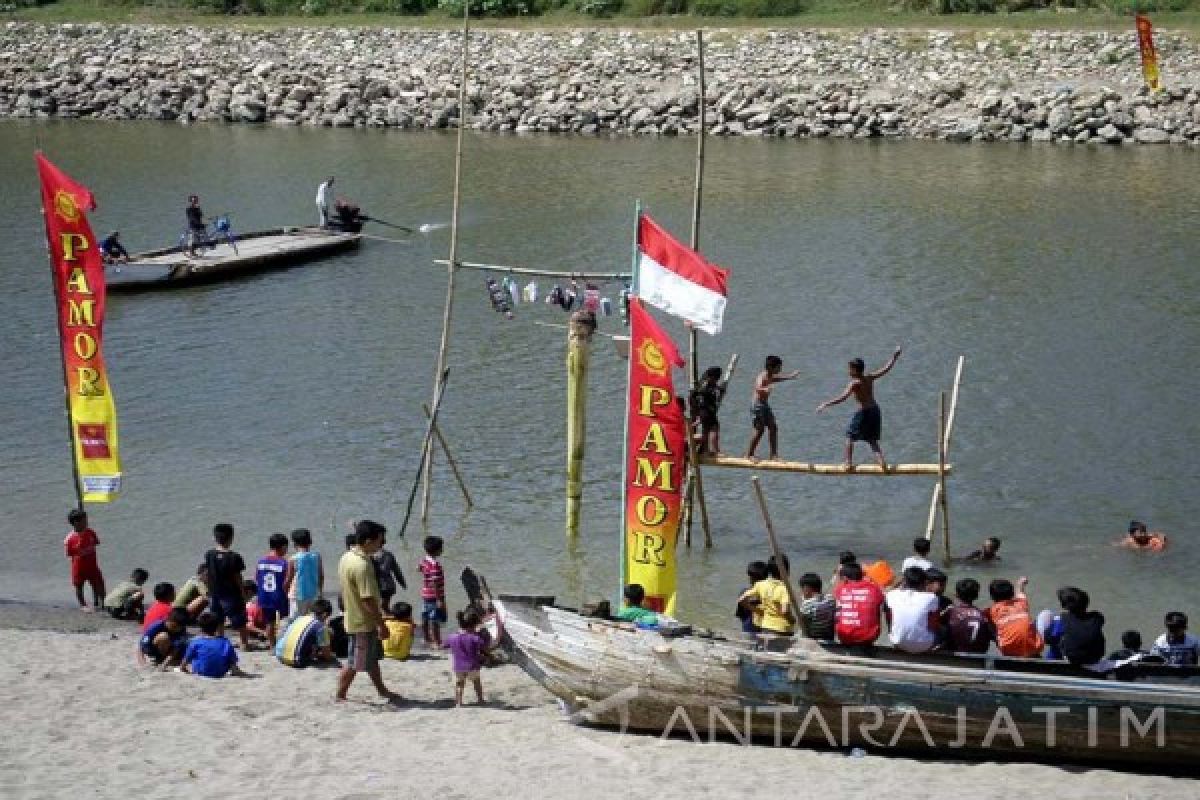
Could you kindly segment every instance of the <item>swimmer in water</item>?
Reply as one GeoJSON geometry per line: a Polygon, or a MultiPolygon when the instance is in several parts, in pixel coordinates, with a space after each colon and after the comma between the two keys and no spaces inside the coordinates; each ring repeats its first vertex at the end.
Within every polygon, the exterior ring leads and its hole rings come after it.
{"type": "Polygon", "coordinates": [[[1167,536],[1160,532],[1149,532],[1145,523],[1133,519],[1130,524],[1125,538],[1115,544],[1128,549],[1162,551],[1167,545],[1167,536]]]}

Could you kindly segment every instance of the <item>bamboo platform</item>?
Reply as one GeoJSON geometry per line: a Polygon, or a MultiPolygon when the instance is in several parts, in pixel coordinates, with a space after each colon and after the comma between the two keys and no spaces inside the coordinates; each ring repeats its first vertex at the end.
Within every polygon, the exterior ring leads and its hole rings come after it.
{"type": "MultiPolygon", "coordinates": [[[[916,475],[938,476],[940,472],[939,464],[907,463],[889,464],[885,473],[877,464],[857,464],[850,468],[840,464],[758,459],[721,455],[699,457],[699,462],[702,466],[825,475],[911,476],[916,475]]],[[[948,475],[952,470],[951,465],[946,463],[945,471],[948,475]]]]}

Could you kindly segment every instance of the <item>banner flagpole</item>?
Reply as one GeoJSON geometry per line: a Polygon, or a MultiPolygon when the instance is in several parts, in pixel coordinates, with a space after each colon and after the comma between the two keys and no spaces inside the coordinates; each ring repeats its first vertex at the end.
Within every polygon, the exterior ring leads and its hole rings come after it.
{"type": "MultiPolygon", "coordinates": [[[[71,455],[72,475],[76,501],[76,508],[81,511],[85,511],[80,468],[75,443],[74,417],[70,401],[70,388],[68,368],[62,340],[62,333],[58,318],[61,313],[63,302],[60,294],[53,255],[53,244],[50,238],[50,231],[46,221],[46,211],[44,201],[40,204],[46,240],[47,254],[56,313],[56,329],[58,329],[58,351],[63,381],[63,395],[68,433],[68,444],[71,455]]],[[[39,149],[35,154],[43,155],[39,149]]]]}
{"type": "MultiPolygon", "coordinates": [[[[617,594],[617,608],[620,607],[627,576],[627,551],[628,521],[626,517],[628,496],[628,456],[629,418],[628,399],[632,380],[633,362],[636,355],[633,351],[634,332],[631,323],[630,330],[630,350],[627,362],[627,374],[625,400],[622,405],[624,409],[622,444],[620,542],[620,564],[619,571],[620,581],[617,594]]],[[[640,255],[640,223],[642,215],[642,205],[640,199],[635,201],[635,221],[632,251],[632,263],[629,296],[630,304],[637,298],[640,255]]],[[[629,317],[632,323],[632,312],[629,317]]]]}
{"type": "MultiPolygon", "coordinates": [[[[63,383],[63,395],[68,435],[68,445],[71,453],[72,473],[76,502],[76,508],[81,511],[85,511],[79,462],[75,444],[75,426],[73,413],[70,400],[70,389],[68,368],[60,333],[58,347],[63,383]]],[[[47,229],[48,255],[48,260],[50,264],[53,289],[53,295],[55,299],[56,313],[61,313],[62,300],[58,287],[53,260],[49,246],[49,233],[47,229]]]]}

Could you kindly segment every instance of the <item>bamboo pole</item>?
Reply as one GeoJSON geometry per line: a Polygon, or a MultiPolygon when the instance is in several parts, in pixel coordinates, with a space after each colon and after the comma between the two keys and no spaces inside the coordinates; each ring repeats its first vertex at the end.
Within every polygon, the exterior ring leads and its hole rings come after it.
{"type": "MultiPolygon", "coordinates": [[[[965,363],[965,356],[960,354],[956,367],[951,396],[950,409],[944,433],[941,437],[948,455],[949,448],[953,426],[955,419],[961,381],[965,363]]],[[[935,483],[931,498],[925,531],[925,539],[931,540],[936,526],[938,509],[942,498],[942,483],[935,483]]]]}
{"type": "Polygon", "coordinates": [[[791,584],[789,571],[783,557],[768,510],[764,494],[758,476],[752,476],[751,480],[759,508],[766,530],[770,547],[775,558],[780,573],[781,579],[784,583],[788,596],[792,614],[795,620],[794,629],[798,635],[804,636],[803,628],[799,623],[799,607],[796,594],[791,584]]]}
{"type": "MultiPolygon", "coordinates": [[[[690,240],[690,247],[694,251],[699,249],[699,230],[702,206],[702,197],[706,135],[706,113],[704,51],[703,29],[696,29],[696,38],[698,61],[698,81],[699,97],[698,106],[699,126],[695,164],[695,172],[690,240]]],[[[697,333],[694,327],[689,327],[689,373],[690,383],[693,388],[699,384],[699,375],[697,355],[697,333]]]]}
{"type": "MultiPolygon", "coordinates": [[[[464,0],[462,40],[462,60],[459,93],[458,124],[455,157],[449,256],[447,265],[448,279],[433,392],[434,399],[431,403],[432,413],[436,417],[441,398],[442,382],[444,380],[456,283],[463,147],[467,111],[466,107],[468,67],[470,3],[464,0]]],[[[426,446],[423,450],[422,476],[423,486],[421,519],[427,522],[430,499],[432,472],[432,449],[426,446]]]]}
{"type": "MultiPolygon", "coordinates": [[[[440,428],[435,422],[433,426],[434,436],[445,455],[463,495],[465,503],[468,509],[473,507],[473,502],[456,460],[453,456],[440,428]]],[[[428,421],[432,419],[431,411],[427,404],[423,404],[422,408],[428,421]]]]}
{"type": "MultiPolygon", "coordinates": [[[[714,467],[837,476],[863,476],[882,477],[927,475],[932,476],[940,475],[940,467],[937,463],[889,464],[885,471],[877,464],[859,464],[848,468],[845,464],[802,462],[775,460],[761,460],[724,455],[714,456],[705,455],[698,458],[701,465],[707,467],[714,467]]],[[[947,463],[944,468],[946,475],[953,472],[952,465],[947,463]]]]}
{"type": "Polygon", "coordinates": [[[566,364],[567,368],[567,434],[566,529],[569,542],[577,538],[580,526],[584,463],[586,447],[586,413],[587,375],[589,363],[591,335],[595,328],[595,317],[589,312],[580,311],[572,315],[568,337],[566,364]]]}
{"type": "MultiPolygon", "coordinates": [[[[607,281],[629,280],[632,273],[604,272],[559,271],[476,262],[458,261],[456,266],[460,269],[467,269],[507,274],[582,280],[607,281]]],[[[452,262],[447,259],[434,259],[432,263],[440,265],[448,265],[452,262]]]]}
{"type": "Polygon", "coordinates": [[[950,564],[950,531],[948,513],[948,503],[946,485],[946,458],[947,454],[946,435],[948,428],[946,414],[946,394],[943,390],[939,395],[939,424],[938,428],[939,438],[939,476],[938,480],[942,526],[944,558],[944,562],[947,568],[950,564]]]}
{"type": "Polygon", "coordinates": [[[405,533],[410,520],[417,492],[421,484],[423,471],[429,463],[428,457],[432,441],[432,432],[435,427],[449,372],[448,367],[438,378],[435,382],[436,391],[426,432],[422,445],[418,470],[411,489],[404,517],[399,535],[402,537],[405,533]]]}
{"type": "MultiPolygon", "coordinates": [[[[690,240],[690,247],[694,251],[699,249],[699,229],[701,213],[706,130],[705,78],[703,30],[697,29],[696,34],[698,61],[698,79],[699,99],[698,104],[699,126],[697,145],[690,240]]],[[[685,545],[690,547],[695,501],[700,503],[706,546],[711,549],[712,539],[699,465],[696,456],[691,427],[689,425],[689,470],[686,482],[683,511],[685,538],[685,545]]],[[[695,327],[688,325],[689,354],[688,361],[689,385],[693,390],[699,386],[698,349],[698,336],[695,327]]]]}

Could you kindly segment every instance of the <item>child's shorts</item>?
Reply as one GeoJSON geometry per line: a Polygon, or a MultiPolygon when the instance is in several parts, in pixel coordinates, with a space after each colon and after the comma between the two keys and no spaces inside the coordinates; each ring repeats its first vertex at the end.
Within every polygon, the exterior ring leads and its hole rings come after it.
{"type": "Polygon", "coordinates": [[[468,680],[474,681],[480,678],[480,670],[472,670],[467,672],[454,672],[456,686],[461,687],[465,685],[468,680]]]}
{"type": "Polygon", "coordinates": [[[448,618],[445,607],[439,607],[439,602],[435,599],[423,599],[423,603],[421,617],[423,621],[428,622],[446,623],[448,618]]]}

